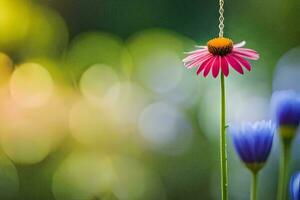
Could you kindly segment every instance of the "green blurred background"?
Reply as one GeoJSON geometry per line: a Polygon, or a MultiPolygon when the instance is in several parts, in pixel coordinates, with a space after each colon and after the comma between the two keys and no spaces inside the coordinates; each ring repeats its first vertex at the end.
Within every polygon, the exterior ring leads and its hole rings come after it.
{"type": "MultiPolygon", "coordinates": [[[[219,118],[219,81],[212,78],[205,79],[184,68],[181,60],[185,56],[184,52],[192,50],[195,44],[205,44],[207,40],[216,36],[218,32],[218,1],[190,0],[10,0],[0,0],[0,187],[0,199],[7,200],[185,200],[200,200],[220,199],[219,190],[218,130],[219,118]]],[[[300,92],[300,47],[299,0],[225,0],[225,36],[232,38],[236,43],[246,39],[248,47],[257,50],[262,58],[253,64],[253,70],[240,77],[233,71],[226,81],[227,93],[228,123],[269,119],[269,99],[273,90],[292,89],[300,92]]],[[[230,135],[228,135],[230,199],[243,200],[249,199],[250,174],[234,154],[230,135]]],[[[278,142],[276,137],[271,156],[259,179],[259,198],[269,200],[275,199],[278,164],[278,142]]],[[[300,169],[299,151],[295,143],[292,166],[293,170],[300,169]]],[[[300,144],[299,136],[296,143],[300,144]]]]}

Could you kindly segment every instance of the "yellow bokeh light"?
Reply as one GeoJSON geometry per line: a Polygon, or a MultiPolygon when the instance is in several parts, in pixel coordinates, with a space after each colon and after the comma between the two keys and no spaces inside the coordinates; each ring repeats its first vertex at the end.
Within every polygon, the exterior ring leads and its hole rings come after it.
{"type": "Polygon", "coordinates": [[[109,107],[102,107],[93,105],[83,100],[79,100],[78,102],[74,104],[71,110],[69,120],[69,124],[72,136],[76,139],[81,143],[89,145],[95,145],[99,147],[106,147],[106,149],[110,149],[114,147],[113,143],[118,143],[119,140],[117,128],[115,125],[116,121],[114,114],[109,107]]]}
{"type": "Polygon", "coordinates": [[[19,105],[25,107],[38,107],[46,103],[49,99],[53,93],[54,85],[52,78],[48,71],[40,65],[35,63],[26,63],[21,65],[14,71],[10,81],[10,89],[13,100],[19,105]]]}
{"type": "Polygon", "coordinates": [[[148,200],[158,199],[162,200],[166,199],[165,192],[162,184],[160,180],[155,173],[154,173],[141,163],[138,161],[129,157],[121,156],[112,156],[113,165],[117,175],[117,179],[112,189],[114,194],[116,195],[118,199],[125,200],[129,199],[132,200],[141,200],[139,199],[148,200]]]}
{"type": "Polygon", "coordinates": [[[26,127],[26,124],[20,125],[19,123],[16,128],[9,133],[1,135],[1,144],[5,152],[8,156],[12,160],[17,163],[26,164],[30,164],[37,163],[43,160],[47,156],[50,151],[50,143],[46,141],[47,139],[42,134],[38,135],[32,132],[38,132],[40,133],[44,131],[41,127],[37,128],[30,127],[30,128],[26,127]]]}
{"type": "Polygon", "coordinates": [[[29,26],[30,20],[30,6],[28,5],[28,1],[14,0],[1,0],[0,3],[0,44],[5,47],[11,48],[17,45],[17,42],[21,41],[23,39],[27,32],[29,26]]]}
{"type": "Polygon", "coordinates": [[[8,157],[16,163],[27,164],[32,164],[40,162],[47,157],[49,153],[53,151],[61,142],[65,138],[67,131],[67,120],[68,114],[67,110],[60,100],[53,100],[46,106],[36,108],[28,108],[21,107],[8,97],[5,97],[0,104],[0,120],[3,124],[0,128],[0,141],[2,149],[8,157]]]}
{"type": "Polygon", "coordinates": [[[53,179],[52,188],[54,195],[57,200],[75,200],[79,199],[83,200],[87,200],[99,198],[103,195],[110,192],[112,186],[116,176],[110,159],[108,156],[105,156],[94,153],[74,153],[65,160],[55,173],[53,179]]]}
{"type": "Polygon", "coordinates": [[[54,174],[52,186],[53,193],[57,200],[71,200],[80,199],[85,200],[96,199],[109,196],[109,199],[132,200],[149,200],[158,199],[162,200],[166,199],[164,189],[160,180],[154,173],[136,160],[134,159],[123,156],[103,155],[93,152],[78,152],[70,155],[62,164],[54,174]]]}

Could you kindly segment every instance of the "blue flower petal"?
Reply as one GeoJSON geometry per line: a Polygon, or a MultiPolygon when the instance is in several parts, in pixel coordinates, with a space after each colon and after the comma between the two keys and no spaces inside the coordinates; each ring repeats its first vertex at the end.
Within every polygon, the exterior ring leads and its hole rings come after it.
{"type": "Polygon", "coordinates": [[[270,153],[273,141],[273,137],[275,130],[275,126],[269,120],[268,122],[264,121],[260,121],[255,123],[244,123],[240,125],[234,125],[229,128],[229,133],[232,134],[234,147],[238,155],[243,162],[247,164],[260,164],[266,162],[267,159],[270,153]]]}
{"type": "Polygon", "coordinates": [[[271,107],[274,119],[275,119],[277,126],[293,126],[297,127],[299,125],[300,121],[300,95],[294,92],[295,91],[281,91],[273,93],[271,103],[271,107]]]}

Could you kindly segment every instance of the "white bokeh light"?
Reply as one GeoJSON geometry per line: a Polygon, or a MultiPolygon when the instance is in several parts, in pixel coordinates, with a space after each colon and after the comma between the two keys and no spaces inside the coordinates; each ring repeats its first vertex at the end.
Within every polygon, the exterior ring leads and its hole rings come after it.
{"type": "Polygon", "coordinates": [[[276,69],[274,73],[273,88],[273,90],[288,90],[292,89],[297,91],[300,92],[300,86],[299,82],[300,72],[300,47],[297,47],[292,49],[287,52],[282,56],[277,64],[276,69]]]}
{"type": "Polygon", "coordinates": [[[189,108],[190,107],[195,106],[200,95],[203,88],[203,86],[198,76],[195,75],[194,71],[183,68],[184,72],[182,77],[179,83],[172,89],[165,93],[160,95],[159,99],[166,101],[168,101],[185,108],[189,108]]]}
{"type": "Polygon", "coordinates": [[[151,148],[169,154],[179,154],[185,152],[191,144],[193,135],[193,131],[191,125],[183,114],[174,106],[170,104],[163,102],[159,102],[152,104],[145,108],[140,117],[139,124],[139,128],[140,132],[149,144],[151,148]]]}
{"type": "Polygon", "coordinates": [[[137,126],[137,122],[140,115],[145,106],[150,102],[152,98],[148,91],[144,89],[144,88],[133,82],[126,81],[122,82],[116,84],[112,86],[108,93],[109,93],[109,97],[107,99],[112,110],[115,114],[117,118],[117,122],[120,132],[124,133],[135,132],[137,126]]]}
{"type": "Polygon", "coordinates": [[[177,86],[181,80],[183,71],[182,62],[178,55],[174,52],[169,50],[160,50],[146,56],[140,61],[140,65],[138,67],[138,75],[140,80],[148,87],[155,92],[161,94],[169,91],[173,89],[177,86]]]}
{"type": "MultiPolygon", "coordinates": [[[[269,115],[269,93],[267,88],[267,84],[264,82],[257,81],[250,84],[244,81],[244,83],[234,79],[230,79],[230,81],[227,81],[226,102],[227,106],[226,115],[226,120],[228,125],[245,121],[255,121],[264,119],[268,119],[269,115]]],[[[208,82],[210,89],[205,91],[200,103],[198,114],[198,118],[201,129],[204,130],[208,137],[215,140],[219,138],[219,127],[220,99],[219,82],[214,80],[208,82]]]]}

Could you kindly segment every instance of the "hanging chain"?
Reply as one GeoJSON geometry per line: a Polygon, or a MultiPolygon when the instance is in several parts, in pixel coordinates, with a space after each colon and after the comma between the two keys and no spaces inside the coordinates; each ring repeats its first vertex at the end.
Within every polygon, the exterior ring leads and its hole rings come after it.
{"type": "Polygon", "coordinates": [[[220,13],[219,18],[219,37],[223,37],[224,31],[224,0],[219,0],[219,15],[220,13]]]}

